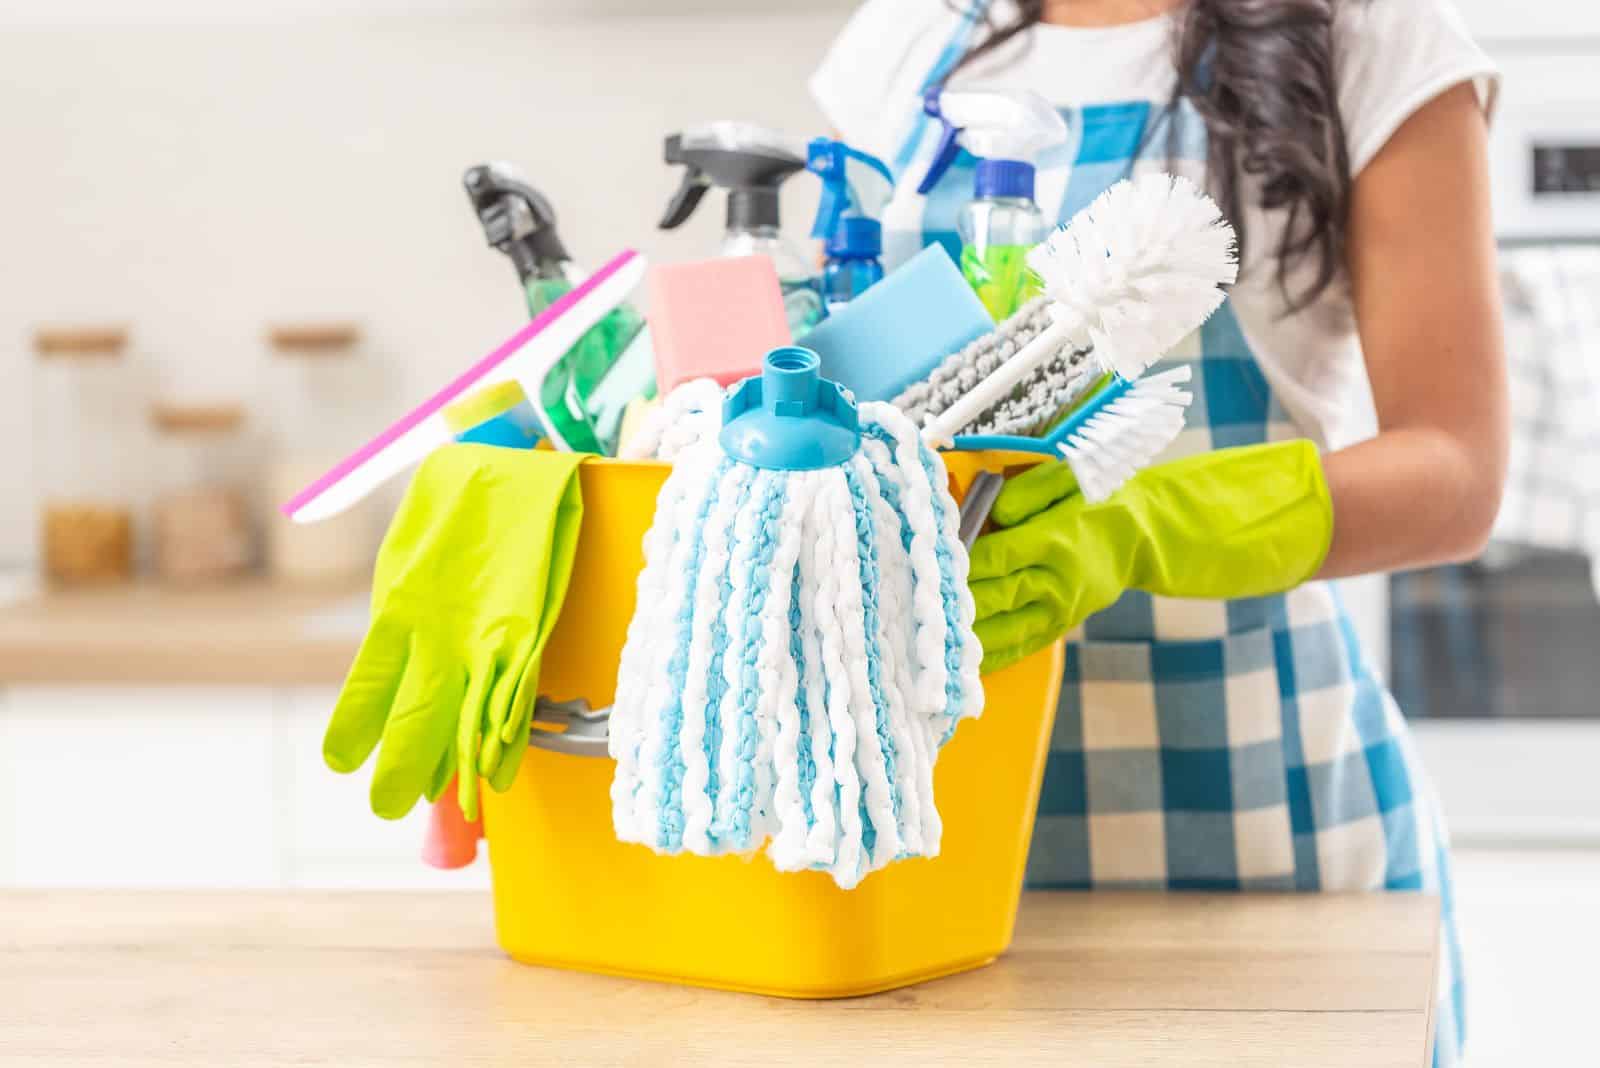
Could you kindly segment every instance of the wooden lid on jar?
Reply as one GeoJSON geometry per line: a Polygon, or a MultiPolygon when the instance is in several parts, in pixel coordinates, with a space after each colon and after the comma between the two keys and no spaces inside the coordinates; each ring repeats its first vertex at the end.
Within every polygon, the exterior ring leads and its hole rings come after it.
{"type": "Polygon", "coordinates": [[[230,433],[236,431],[242,426],[245,416],[243,408],[236,404],[213,404],[203,405],[162,403],[153,406],[150,414],[152,423],[161,433],[230,433]]]}
{"type": "Polygon", "coordinates": [[[52,326],[40,326],[35,329],[33,340],[36,353],[42,358],[111,358],[120,357],[128,341],[128,328],[123,325],[108,325],[52,326]]]}
{"type": "Polygon", "coordinates": [[[361,328],[355,322],[326,322],[281,323],[269,325],[267,333],[269,342],[280,354],[291,356],[336,356],[345,354],[361,339],[361,328]]]}

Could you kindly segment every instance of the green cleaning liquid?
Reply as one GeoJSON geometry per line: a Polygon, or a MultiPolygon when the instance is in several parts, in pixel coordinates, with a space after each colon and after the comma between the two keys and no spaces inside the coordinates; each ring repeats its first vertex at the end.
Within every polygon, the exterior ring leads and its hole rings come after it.
{"type": "Polygon", "coordinates": [[[1010,316],[1028,301],[1041,292],[1041,282],[1027,265],[1026,255],[1031,246],[1022,244],[989,245],[981,250],[977,245],[969,244],[963,247],[960,265],[963,275],[996,323],[1010,316]]]}
{"type": "MultiPolygon", "coordinates": [[[[546,378],[537,402],[573,451],[603,453],[615,447],[615,442],[606,440],[611,435],[601,427],[614,422],[597,414],[593,401],[600,385],[644,325],[643,317],[628,303],[613,309],[564,354],[546,378]]],[[[574,288],[566,277],[534,277],[527,279],[526,292],[530,316],[536,316],[574,288]]]]}

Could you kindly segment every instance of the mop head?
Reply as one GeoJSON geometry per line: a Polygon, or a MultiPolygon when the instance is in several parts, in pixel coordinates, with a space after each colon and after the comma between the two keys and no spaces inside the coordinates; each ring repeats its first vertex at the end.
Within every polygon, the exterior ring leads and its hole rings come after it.
{"type": "Polygon", "coordinates": [[[649,410],[636,431],[622,441],[618,451],[618,458],[628,460],[658,460],[671,462],[689,446],[715,435],[721,424],[721,410],[725,395],[724,387],[712,378],[698,378],[680,384],[649,410]]]}
{"type": "Polygon", "coordinates": [[[848,392],[816,376],[816,357],[807,350],[783,349],[770,356],[763,376],[730,390],[724,427],[679,450],[650,529],[611,717],[610,754],[618,761],[611,795],[616,836],[666,853],[747,854],[764,848],[778,871],[825,870],[844,889],[898,858],[937,855],[942,829],[932,789],[937,750],[961,719],[978,715],[983,701],[965,552],[956,536],[957,508],[947,490],[945,469],[905,415],[886,403],[854,405],[848,392]],[[796,424],[815,424],[794,390],[812,390],[836,416],[794,469],[750,461],[751,449],[771,451],[796,424]],[[729,432],[751,417],[766,421],[743,439],[729,432]],[[809,374],[809,384],[776,380],[774,370],[809,374]]]}

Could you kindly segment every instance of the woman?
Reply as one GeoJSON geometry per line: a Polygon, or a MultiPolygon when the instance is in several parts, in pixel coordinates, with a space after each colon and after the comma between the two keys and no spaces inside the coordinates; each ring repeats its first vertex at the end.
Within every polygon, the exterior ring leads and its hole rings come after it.
{"type": "Polygon", "coordinates": [[[935,137],[918,106],[923,88],[942,82],[1034,89],[1063,111],[1070,141],[1040,158],[1035,199],[1063,222],[1115,180],[1153,169],[1186,173],[1210,187],[1242,236],[1244,273],[1225,307],[1175,358],[1195,362],[1196,402],[1176,453],[1193,456],[1140,476],[1109,514],[1083,504],[1055,465],[1011,480],[994,515],[1005,528],[974,547],[973,584],[989,663],[1006,663],[1071,631],[1065,683],[1029,866],[1033,886],[1344,890],[1425,889],[1443,897],[1443,944],[1434,1063],[1456,1064],[1463,1035],[1461,969],[1451,910],[1446,837],[1398,710],[1366,662],[1330,579],[1469,558],[1482,548],[1498,507],[1508,431],[1488,189],[1485,128],[1496,76],[1446,0],[1042,0],[950,7],[937,0],[868,0],[841,35],[811,82],[815,97],[845,140],[894,162],[901,183],[884,223],[915,245],[948,238],[971,185],[970,159],[925,198],[915,195],[935,137]]]}

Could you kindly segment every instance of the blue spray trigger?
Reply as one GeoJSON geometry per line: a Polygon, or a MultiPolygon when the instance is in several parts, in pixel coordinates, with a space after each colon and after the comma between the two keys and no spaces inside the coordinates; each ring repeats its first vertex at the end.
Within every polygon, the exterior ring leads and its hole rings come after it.
{"type": "Polygon", "coordinates": [[[790,346],[772,350],[765,356],[761,375],[744,379],[725,400],[719,443],[731,458],[757,468],[790,471],[814,470],[843,464],[859,449],[861,437],[858,411],[852,393],[837,383],[820,377],[820,358],[810,349],[790,346]]]}
{"type": "Polygon", "coordinates": [[[894,182],[893,175],[887,165],[877,158],[834,139],[819,137],[808,142],[806,168],[818,176],[822,187],[818,210],[811,232],[812,238],[831,239],[838,230],[840,221],[850,214],[869,216],[879,211],[892,193],[894,182]]]}
{"type": "Polygon", "coordinates": [[[817,213],[810,237],[823,239],[831,237],[844,213],[851,206],[842,144],[834,140],[818,137],[809,142],[807,152],[807,169],[819,176],[822,189],[817,213]]]}
{"type": "Polygon", "coordinates": [[[932,161],[926,174],[917,188],[918,195],[927,195],[942,178],[959,155],[960,147],[957,139],[961,131],[943,115],[940,105],[941,86],[934,85],[923,93],[923,111],[941,124],[941,136],[932,161]]]}
{"type": "Polygon", "coordinates": [[[825,239],[831,237],[849,204],[848,194],[845,190],[825,183],[819,201],[817,214],[809,236],[813,238],[825,239]]]}

